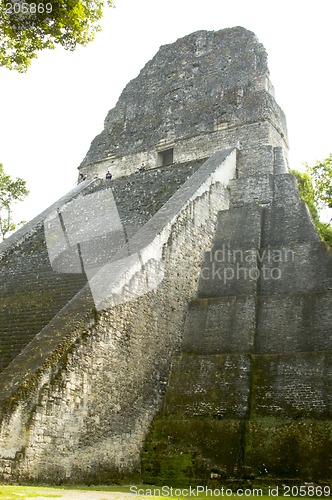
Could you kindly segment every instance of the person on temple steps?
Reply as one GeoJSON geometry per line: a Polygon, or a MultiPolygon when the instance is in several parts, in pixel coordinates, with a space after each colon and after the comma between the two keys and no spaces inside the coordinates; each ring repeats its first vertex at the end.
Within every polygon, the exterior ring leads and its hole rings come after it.
{"type": "Polygon", "coordinates": [[[140,166],[138,167],[138,171],[141,172],[145,172],[147,169],[147,167],[145,163],[146,162],[142,162],[140,166]]]}

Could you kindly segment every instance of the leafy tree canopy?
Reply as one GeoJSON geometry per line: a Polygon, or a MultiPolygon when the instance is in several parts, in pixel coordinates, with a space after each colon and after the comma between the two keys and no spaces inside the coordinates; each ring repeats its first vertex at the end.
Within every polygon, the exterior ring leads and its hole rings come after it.
{"type": "Polygon", "coordinates": [[[306,203],[310,211],[321,239],[332,246],[332,230],[331,223],[326,223],[321,221],[319,211],[326,208],[332,208],[332,153],[328,158],[322,161],[318,161],[315,165],[311,166],[306,164],[306,172],[301,172],[293,170],[291,172],[297,179],[299,190],[302,201],[306,203]]]}
{"type": "Polygon", "coordinates": [[[23,221],[18,223],[13,223],[12,212],[12,205],[17,201],[22,201],[29,193],[26,187],[26,181],[18,177],[14,180],[7,174],[4,171],[3,165],[0,162],[0,237],[4,240],[7,234],[15,230],[17,226],[23,223],[23,221]]]}
{"type": "Polygon", "coordinates": [[[327,208],[332,208],[332,153],[329,157],[322,161],[318,161],[312,166],[306,164],[306,168],[312,178],[315,190],[315,201],[317,206],[322,209],[327,208]]]}
{"type": "Polygon", "coordinates": [[[37,57],[37,52],[47,48],[54,49],[58,44],[68,50],[74,50],[78,44],[84,46],[93,40],[96,33],[101,29],[98,22],[102,17],[105,4],[112,6],[112,0],[0,0],[0,65],[21,72],[25,72],[31,63],[32,59],[37,57]]]}

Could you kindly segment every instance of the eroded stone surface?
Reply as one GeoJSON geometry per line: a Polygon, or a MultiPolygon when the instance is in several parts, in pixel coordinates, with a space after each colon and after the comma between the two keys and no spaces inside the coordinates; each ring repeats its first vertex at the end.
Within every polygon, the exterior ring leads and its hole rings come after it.
{"type": "MultiPolygon", "coordinates": [[[[146,161],[150,168],[158,165],[163,151],[172,149],[174,163],[182,162],[209,156],[217,149],[224,147],[234,147],[238,141],[245,146],[248,141],[253,145],[256,133],[260,146],[263,135],[262,130],[255,131],[251,124],[260,124],[268,118],[271,126],[279,135],[280,145],[284,145],[287,133],[284,116],[273,97],[273,89],[270,83],[266,52],[253,33],[240,27],[213,32],[203,31],[194,33],[178,40],[173,44],[162,46],[154,58],[146,64],[138,76],[125,87],[116,106],[107,114],[103,131],[94,139],[88,152],[80,167],[81,172],[93,176],[94,172],[111,168],[114,175],[122,175],[133,172],[141,161],[146,161]]],[[[266,144],[269,131],[265,129],[266,144]]]]}

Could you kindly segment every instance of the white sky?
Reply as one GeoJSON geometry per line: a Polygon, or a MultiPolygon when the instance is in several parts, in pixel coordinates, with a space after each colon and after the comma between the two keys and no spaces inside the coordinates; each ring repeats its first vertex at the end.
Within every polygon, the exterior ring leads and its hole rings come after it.
{"type": "Polygon", "coordinates": [[[311,163],[325,158],[332,152],[330,123],[332,112],[331,87],[331,0],[325,0],[127,0],[116,0],[116,9],[106,9],[103,23],[103,30],[88,47],[69,52],[60,49],[42,52],[25,75],[0,68],[1,119],[0,124],[0,162],[4,164],[5,171],[14,177],[20,176],[27,180],[30,195],[17,211],[18,216],[28,221],[73,187],[77,178],[77,168],[89,148],[91,141],[101,131],[108,110],[114,107],[123,88],[155,54],[161,45],[173,42],[180,37],[201,29],[216,30],[234,26],[242,26],[254,32],[268,52],[271,80],[275,88],[277,101],[286,114],[289,135],[291,168],[300,169],[303,162],[311,163]]]}

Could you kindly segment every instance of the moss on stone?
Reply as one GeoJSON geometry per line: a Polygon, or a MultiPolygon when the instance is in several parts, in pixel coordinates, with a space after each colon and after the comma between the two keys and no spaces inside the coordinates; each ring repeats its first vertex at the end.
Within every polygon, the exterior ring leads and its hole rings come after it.
{"type": "Polygon", "coordinates": [[[245,457],[245,463],[253,468],[256,476],[265,475],[287,478],[297,478],[308,481],[326,480],[330,478],[332,473],[332,423],[328,421],[280,419],[270,418],[247,422],[245,457]]]}
{"type": "Polygon", "coordinates": [[[143,479],[146,483],[184,485],[206,484],[210,482],[212,472],[221,480],[228,476],[232,476],[241,462],[243,452],[241,446],[244,429],[244,422],[237,420],[216,420],[195,418],[184,420],[164,420],[160,418],[155,421],[144,451],[142,456],[143,472],[143,479]]]}

